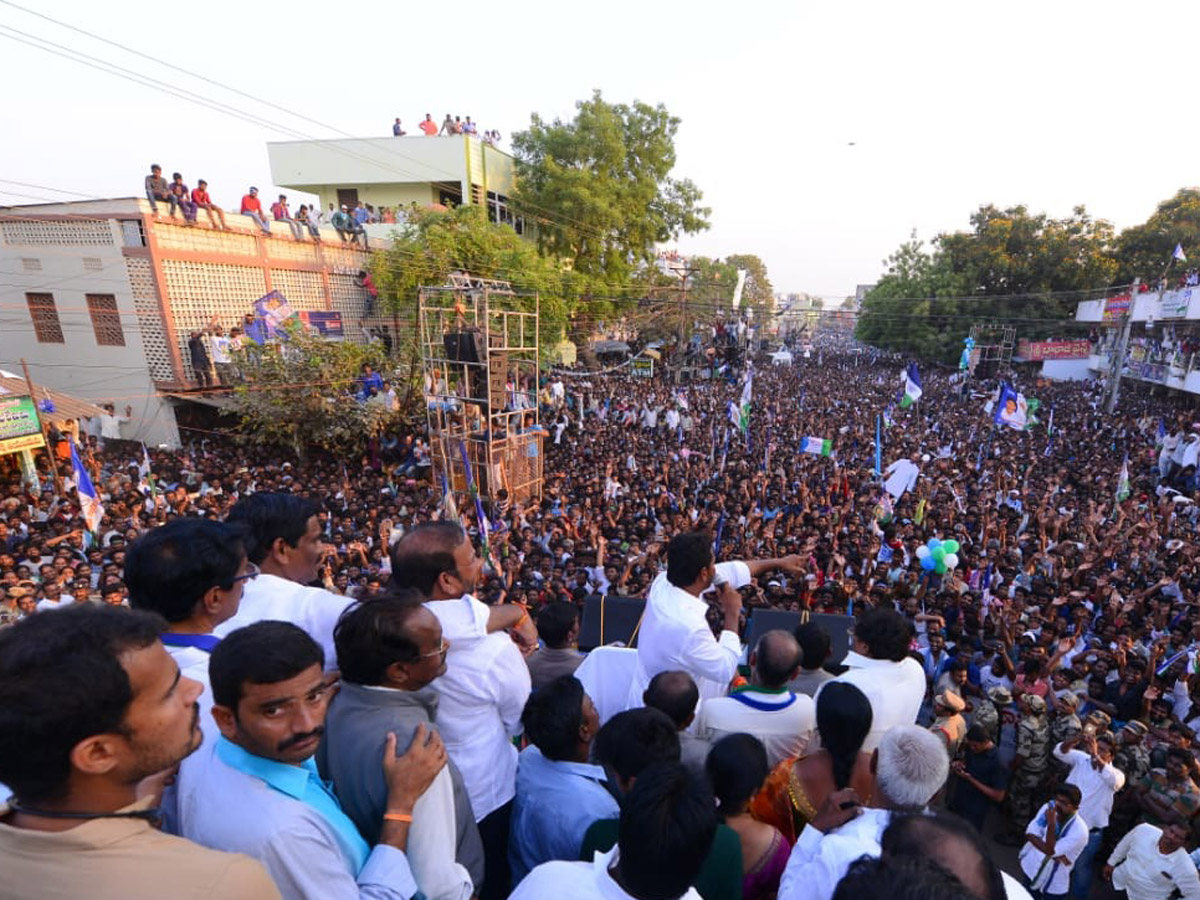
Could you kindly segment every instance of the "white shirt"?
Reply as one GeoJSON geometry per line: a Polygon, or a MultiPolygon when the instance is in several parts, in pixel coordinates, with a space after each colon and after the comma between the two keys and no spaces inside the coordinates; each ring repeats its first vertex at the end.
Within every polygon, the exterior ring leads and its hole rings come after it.
{"type": "Polygon", "coordinates": [[[768,692],[749,687],[727,697],[711,698],[702,704],[697,720],[696,735],[712,744],[726,735],[743,732],[750,734],[762,741],[766,750],[769,766],[773,769],[781,761],[803,755],[814,733],[816,724],[814,699],[809,696],[790,692],[768,692]]]}
{"type": "MultiPolygon", "coordinates": [[[[1088,842],[1089,823],[1078,812],[1055,842],[1053,859],[1046,861],[1046,855],[1027,841],[1019,852],[1019,862],[1023,871],[1030,880],[1030,887],[1045,894],[1063,894],[1067,892],[1074,864],[1088,842]],[[1060,856],[1065,857],[1069,864],[1064,865],[1054,860],[1060,856]]],[[[1047,832],[1045,817],[1049,802],[1040,808],[1034,818],[1025,828],[1025,834],[1033,834],[1044,840],[1047,832]]]]}
{"type": "Polygon", "coordinates": [[[842,661],[850,670],[825,683],[844,682],[858,687],[868,699],[872,708],[872,726],[863,746],[864,751],[869,752],[877,748],[884,734],[894,726],[915,724],[925,693],[925,675],[921,664],[908,657],[898,662],[872,659],[850,651],[842,661]]]}
{"type": "Polygon", "coordinates": [[[865,807],[860,815],[828,833],[824,833],[806,824],[793,848],[781,880],[777,900],[828,900],[851,863],[863,856],[878,857],[881,852],[880,844],[882,835],[890,820],[890,811],[865,807]]]}
{"type": "Polygon", "coordinates": [[[355,599],[334,594],[322,588],[311,587],[266,573],[262,573],[247,582],[237,615],[216,627],[214,633],[219,637],[225,637],[235,630],[260,621],[275,620],[289,622],[301,628],[320,644],[325,654],[325,671],[337,670],[336,650],[333,639],[333,631],[342,613],[355,599]]]}
{"type": "Polygon", "coordinates": [[[438,727],[449,754],[461,772],[477,822],[514,798],[518,754],[510,739],[521,732],[521,715],[532,688],[528,667],[509,635],[503,632],[486,633],[488,606],[468,595],[457,599],[426,602],[425,606],[440,620],[444,639],[450,643],[446,672],[430,684],[439,694],[438,727]]]}
{"type": "Polygon", "coordinates": [[[598,646],[584,656],[584,660],[576,670],[575,675],[596,707],[601,725],[605,723],[614,715],[625,710],[637,666],[637,649],[613,646],[598,646]]]}
{"type": "Polygon", "coordinates": [[[201,746],[182,761],[173,786],[168,787],[164,793],[162,806],[165,814],[165,828],[172,833],[183,835],[191,820],[197,793],[206,787],[205,774],[215,745],[221,734],[212,715],[213,699],[208,670],[210,653],[195,647],[179,647],[166,645],[165,649],[179,667],[182,676],[198,681],[202,686],[202,692],[197,701],[199,708],[199,723],[203,738],[201,746]]]}
{"type": "MultiPolygon", "coordinates": [[[[596,853],[592,862],[577,862],[553,861],[539,865],[526,876],[510,896],[509,900],[597,900],[635,900],[613,880],[608,870],[617,857],[619,849],[615,847],[606,853],[596,853]]],[[[694,887],[690,887],[678,900],[703,900],[694,887]]]]}
{"type": "Polygon", "coordinates": [[[1136,826],[1122,838],[1109,858],[1108,864],[1114,866],[1112,882],[1115,889],[1126,890],[1129,900],[1166,900],[1177,887],[1181,891],[1183,900],[1200,900],[1200,875],[1185,849],[1180,848],[1169,854],[1162,854],[1157,845],[1162,833],[1161,829],[1147,822],[1136,826]]]}
{"type": "MultiPolygon", "coordinates": [[[[660,672],[682,670],[690,674],[698,686],[701,701],[726,694],[741,656],[741,643],[736,633],[723,630],[715,641],[706,619],[707,604],[702,600],[671,584],[665,572],[659,574],[650,587],[638,639],[638,662],[628,698],[628,709],[643,706],[642,696],[652,677],[660,672]]],[[[717,565],[718,573],[735,589],[750,583],[750,572],[745,562],[728,562],[717,565]]]]}
{"type": "Polygon", "coordinates": [[[121,439],[120,424],[130,421],[128,417],[105,413],[99,416],[102,439],[121,439]]]}
{"type": "Polygon", "coordinates": [[[1110,763],[1097,770],[1092,763],[1092,758],[1088,753],[1075,749],[1063,752],[1061,743],[1053,747],[1053,756],[1070,767],[1066,782],[1079,788],[1082,796],[1078,811],[1091,828],[1103,828],[1107,826],[1112,809],[1114,796],[1124,785],[1126,779],[1123,772],[1110,763]]]}

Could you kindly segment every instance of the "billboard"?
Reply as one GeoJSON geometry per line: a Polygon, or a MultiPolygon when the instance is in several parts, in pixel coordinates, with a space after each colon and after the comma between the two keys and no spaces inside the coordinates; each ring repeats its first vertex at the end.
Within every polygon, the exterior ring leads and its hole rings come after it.
{"type": "Polygon", "coordinates": [[[30,395],[0,396],[0,454],[7,454],[26,449],[33,449],[45,446],[35,401],[30,395]]]}
{"type": "Polygon", "coordinates": [[[1130,294],[1126,293],[1106,299],[1102,317],[1104,321],[1110,321],[1121,319],[1130,314],[1132,305],[1132,299],[1130,294]]]}
{"type": "Polygon", "coordinates": [[[299,313],[300,319],[310,330],[326,337],[344,337],[344,330],[341,313],[336,311],[303,311],[299,313]]]}
{"type": "Polygon", "coordinates": [[[1020,341],[1017,350],[1017,355],[1028,361],[1083,359],[1089,358],[1091,347],[1090,342],[1084,338],[1075,340],[1020,341]]]}

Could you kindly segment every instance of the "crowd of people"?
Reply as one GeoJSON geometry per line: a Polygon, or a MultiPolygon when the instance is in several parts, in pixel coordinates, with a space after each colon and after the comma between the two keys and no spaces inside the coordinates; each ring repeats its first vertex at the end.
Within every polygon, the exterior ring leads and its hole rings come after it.
{"type": "MultiPolygon", "coordinates": [[[[1200,810],[1200,700],[1197,430],[1183,402],[1126,384],[1117,413],[1105,414],[1102,385],[1007,377],[1041,404],[1040,423],[1025,431],[996,426],[986,408],[996,382],[926,370],[917,403],[896,407],[898,362],[820,345],[810,359],[676,384],[631,373],[550,372],[535,390],[544,428],[545,488],[531,501],[500,494],[456,515],[433,475],[427,434],[394,435],[361,459],[256,457],[215,435],[143,457],[122,443],[84,435],[80,451],[105,511],[92,531],[67,458],[60,489],[45,466],[37,487],[0,465],[0,776],[13,795],[0,817],[0,851],[9,862],[0,896],[151,896],[167,884],[194,897],[660,898],[1091,897],[1105,881],[1135,900],[1200,899],[1194,848],[1200,810]],[[585,607],[622,596],[645,600],[634,632],[580,652],[585,607]]],[[[365,370],[357,391],[377,397],[383,379],[365,370]]]]}
{"type": "MultiPolygon", "coordinates": [[[[490,129],[480,133],[477,124],[468,116],[464,117],[447,114],[440,127],[433,119],[431,114],[426,113],[424,119],[419,122],[418,127],[424,136],[431,137],[446,135],[476,135],[485,143],[494,146],[499,144],[501,137],[499,129],[490,129]]],[[[392,134],[396,137],[406,136],[408,132],[404,131],[400,117],[396,117],[392,126],[392,134]]]]}

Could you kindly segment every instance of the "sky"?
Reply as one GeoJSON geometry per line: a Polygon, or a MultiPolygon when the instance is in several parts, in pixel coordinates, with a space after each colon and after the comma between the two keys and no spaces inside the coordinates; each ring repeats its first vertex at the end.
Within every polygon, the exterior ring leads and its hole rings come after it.
{"type": "Polygon", "coordinates": [[[173,3],[17,0],[23,6],[237,89],[237,94],[57,25],[0,0],[0,103],[6,136],[0,142],[0,206],[62,199],[138,195],[149,162],[208,181],[216,202],[229,208],[250,183],[271,196],[267,141],[387,134],[396,115],[412,130],[424,113],[463,115],[507,136],[528,126],[530,115],[570,118],[576,101],[599,89],[608,101],[661,103],[680,120],[675,176],[693,179],[712,210],[710,230],[680,239],[675,249],[712,256],[751,252],[764,259],[775,289],[840,299],[881,276],[885,258],[915,231],[921,239],[968,227],[970,213],[985,202],[1065,216],[1078,204],[1121,228],[1142,222],[1180,187],[1200,184],[1200,119],[1192,105],[1200,3],[1163,1],[1137,4],[1062,0],[997,4],[925,2],[626,2],[591,4],[532,2],[442,4],[365,0],[349,4],[177,0],[173,3]],[[27,45],[31,35],[58,44],[57,53],[84,53],[243,111],[243,120],[27,45]]]}

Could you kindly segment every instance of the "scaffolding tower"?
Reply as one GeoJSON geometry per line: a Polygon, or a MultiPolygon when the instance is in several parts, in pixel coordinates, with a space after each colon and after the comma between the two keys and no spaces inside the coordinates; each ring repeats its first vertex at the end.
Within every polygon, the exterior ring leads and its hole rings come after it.
{"type": "Polygon", "coordinates": [[[1000,370],[1011,362],[1016,340],[1016,327],[995,321],[985,321],[971,326],[970,336],[974,341],[974,348],[971,354],[970,370],[974,377],[987,378],[996,376],[1000,370]]]}
{"type": "Polygon", "coordinates": [[[507,282],[477,278],[454,272],[445,286],[420,288],[418,300],[418,324],[431,453],[439,490],[450,490],[460,510],[470,509],[475,491],[481,498],[497,500],[503,488],[511,501],[540,500],[543,477],[543,446],[538,397],[539,295],[514,292],[507,282]]]}

